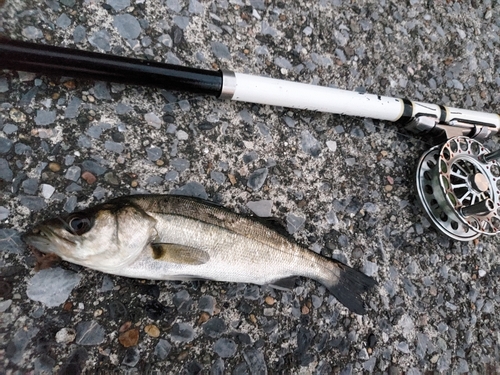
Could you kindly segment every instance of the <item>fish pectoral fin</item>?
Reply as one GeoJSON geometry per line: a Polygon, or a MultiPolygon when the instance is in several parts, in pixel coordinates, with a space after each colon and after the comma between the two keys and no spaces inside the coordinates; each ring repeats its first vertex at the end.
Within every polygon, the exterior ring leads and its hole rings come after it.
{"type": "Polygon", "coordinates": [[[206,251],[196,248],[179,244],[165,243],[152,243],[151,246],[153,253],[153,258],[156,260],[179,264],[200,265],[209,261],[210,257],[206,251]]]}
{"type": "Polygon", "coordinates": [[[288,291],[293,289],[294,288],[296,284],[297,276],[293,276],[289,277],[277,280],[268,285],[275,289],[288,291]]]}

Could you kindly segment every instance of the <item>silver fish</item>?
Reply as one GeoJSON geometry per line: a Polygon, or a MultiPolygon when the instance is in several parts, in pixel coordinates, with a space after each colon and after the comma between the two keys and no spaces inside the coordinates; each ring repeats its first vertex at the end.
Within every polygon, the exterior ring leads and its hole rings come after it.
{"type": "Polygon", "coordinates": [[[308,277],[321,283],[344,305],[357,314],[365,314],[365,308],[361,295],[376,284],[375,280],[336,260],[323,257],[293,242],[256,219],[240,215],[212,203],[182,196],[168,195],[136,195],[118,198],[82,211],[43,222],[24,236],[24,241],[44,253],[54,253],[64,260],[107,273],[135,278],[163,280],[181,280],[204,279],[219,281],[273,285],[277,287],[293,288],[297,276],[308,277]]]}

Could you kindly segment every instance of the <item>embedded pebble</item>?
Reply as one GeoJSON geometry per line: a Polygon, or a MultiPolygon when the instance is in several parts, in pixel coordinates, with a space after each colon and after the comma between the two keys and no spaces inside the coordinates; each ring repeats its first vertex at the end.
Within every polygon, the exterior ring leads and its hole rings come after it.
{"type": "Polygon", "coordinates": [[[258,201],[250,201],[246,204],[249,209],[256,215],[260,217],[271,217],[271,214],[273,203],[271,200],[262,200],[258,201]]]}
{"type": "Polygon", "coordinates": [[[180,173],[184,172],[186,170],[190,167],[190,161],[185,159],[176,158],[176,159],[171,160],[170,165],[180,173]]]}
{"type": "Polygon", "coordinates": [[[106,4],[110,5],[116,12],[119,12],[125,9],[130,6],[130,0],[106,0],[106,4]]]}
{"type": "Polygon", "coordinates": [[[106,149],[115,153],[120,154],[124,152],[125,146],[121,143],[116,142],[112,141],[105,141],[105,145],[104,143],[105,149],[106,149]]]}
{"type": "Polygon", "coordinates": [[[18,130],[18,126],[17,126],[13,124],[7,124],[3,127],[3,131],[6,135],[10,135],[16,133],[18,130]]]}
{"type": "Polygon", "coordinates": [[[253,189],[254,190],[259,190],[264,184],[268,174],[268,168],[260,168],[251,173],[248,178],[247,186],[253,189]]]}
{"type": "Polygon", "coordinates": [[[74,341],[76,337],[76,332],[74,329],[70,328],[63,328],[57,332],[55,338],[57,343],[66,343],[64,344],[70,343],[74,341]]]}
{"type": "Polygon", "coordinates": [[[209,336],[214,338],[219,336],[227,330],[226,324],[225,323],[223,319],[216,317],[214,317],[207,321],[202,327],[205,334],[209,336]]]}
{"type": "Polygon", "coordinates": [[[84,171],[88,171],[95,175],[99,176],[104,174],[106,172],[106,168],[91,160],[86,160],[82,162],[82,167],[84,171]]]}
{"type": "Polygon", "coordinates": [[[57,18],[56,23],[57,26],[63,29],[67,29],[71,24],[72,21],[71,20],[67,15],[63,13],[57,18]]]}
{"type": "Polygon", "coordinates": [[[88,38],[89,43],[93,46],[107,52],[111,50],[110,41],[111,38],[109,34],[106,30],[99,30],[101,31],[97,31],[88,38]]]}
{"type": "Polygon", "coordinates": [[[86,28],[81,25],[77,25],[79,26],[76,26],[73,32],[73,39],[76,44],[80,43],[84,41],[86,37],[86,28]]]}
{"type": "Polygon", "coordinates": [[[43,110],[37,110],[36,115],[34,119],[35,123],[40,126],[45,126],[53,123],[56,119],[56,112],[55,110],[51,111],[43,110]]]}
{"type": "Polygon", "coordinates": [[[70,196],[66,201],[63,207],[63,208],[66,212],[70,213],[74,211],[77,205],[77,197],[75,196],[70,196]]]}
{"type": "Polygon", "coordinates": [[[70,166],[66,172],[65,177],[65,178],[71,181],[75,181],[74,182],[78,181],[81,175],[81,168],[77,166],[70,166]]]}
{"type": "Polygon", "coordinates": [[[321,152],[321,148],[319,143],[317,139],[313,137],[313,135],[307,130],[303,130],[301,134],[301,147],[304,152],[314,157],[318,157],[319,156],[321,152]]]}
{"type": "Polygon", "coordinates": [[[11,150],[13,143],[12,141],[6,138],[0,137],[0,154],[5,154],[9,152],[11,150]]]}
{"type": "Polygon", "coordinates": [[[161,148],[157,147],[151,147],[146,149],[146,152],[149,160],[154,161],[156,161],[160,159],[162,155],[163,152],[161,148]]]}
{"type": "Polygon", "coordinates": [[[160,333],[160,331],[157,326],[151,324],[145,326],[144,331],[150,336],[154,338],[155,338],[159,337],[160,333]]]}
{"type": "Polygon", "coordinates": [[[6,78],[0,78],[0,93],[4,93],[8,91],[9,90],[9,86],[6,78]]]}
{"type": "Polygon", "coordinates": [[[15,364],[19,364],[23,358],[24,353],[27,346],[39,332],[38,328],[27,327],[23,327],[15,333],[10,341],[6,346],[10,349],[6,351],[6,356],[15,364]]]}
{"type": "Polygon", "coordinates": [[[211,315],[213,315],[215,305],[215,301],[216,302],[214,297],[209,295],[201,296],[198,302],[198,309],[202,311],[206,312],[211,315]]]}
{"type": "Polygon", "coordinates": [[[140,359],[140,353],[138,348],[136,347],[130,347],[125,353],[124,360],[123,358],[122,364],[123,364],[130,367],[135,367],[139,361],[140,359]]]}
{"type": "Polygon", "coordinates": [[[91,346],[98,345],[104,342],[106,333],[104,328],[100,324],[93,320],[91,321],[83,321],[77,324],[75,328],[76,330],[76,337],[75,342],[79,345],[91,346]]]}
{"type": "Polygon", "coordinates": [[[31,40],[39,39],[43,37],[43,34],[41,30],[33,26],[26,26],[22,31],[22,35],[28,39],[33,39],[31,40]]]}
{"type": "Polygon", "coordinates": [[[224,184],[226,180],[226,176],[221,172],[217,171],[211,171],[210,174],[211,179],[213,180],[220,185],[224,184]]]}
{"type": "Polygon", "coordinates": [[[121,333],[118,338],[118,340],[122,346],[126,347],[127,348],[137,345],[139,338],[139,330],[135,328],[134,328],[121,333]]]}
{"type": "Polygon", "coordinates": [[[116,15],[113,20],[113,24],[116,28],[118,32],[123,38],[130,39],[136,39],[139,35],[141,31],[140,25],[137,19],[133,16],[129,14],[116,15]]]}
{"type": "Polygon", "coordinates": [[[8,218],[10,214],[10,210],[6,207],[4,206],[0,206],[0,221],[8,218]]]}
{"type": "Polygon", "coordinates": [[[288,233],[293,234],[300,230],[301,230],[305,223],[306,218],[299,216],[298,216],[292,213],[291,213],[287,215],[286,219],[287,225],[287,229],[288,233]]]}
{"type": "Polygon", "coordinates": [[[176,133],[176,136],[178,140],[188,140],[189,136],[186,132],[182,130],[178,130],[176,133]]]}
{"type": "Polygon", "coordinates": [[[22,182],[22,186],[24,193],[31,195],[33,195],[37,193],[39,185],[38,184],[38,179],[32,178],[28,178],[22,182]]]}
{"type": "Polygon", "coordinates": [[[175,323],[172,328],[171,333],[171,337],[172,341],[179,342],[189,342],[195,339],[196,335],[193,328],[190,324],[186,323],[175,323]]]}
{"type": "Polygon", "coordinates": [[[72,291],[79,283],[81,279],[81,275],[61,268],[52,268],[39,271],[29,280],[26,292],[28,297],[32,300],[41,302],[48,307],[55,307],[60,305],[66,301],[72,291]]]}
{"type": "Polygon", "coordinates": [[[168,341],[164,339],[160,339],[155,347],[154,351],[154,355],[160,359],[161,360],[165,360],[169,354],[171,350],[172,346],[168,341]]]}
{"type": "Polygon", "coordinates": [[[213,351],[217,354],[222,358],[229,358],[233,356],[236,352],[237,348],[237,344],[232,340],[227,338],[220,338],[214,343],[213,347],[213,351]]]}
{"type": "Polygon", "coordinates": [[[212,42],[211,46],[213,54],[218,58],[223,59],[231,59],[231,53],[230,53],[228,48],[225,44],[218,42],[212,42]]]}
{"type": "Polygon", "coordinates": [[[149,125],[155,128],[156,129],[160,129],[162,124],[162,120],[156,114],[152,112],[150,112],[146,114],[145,113],[144,118],[148,125],[149,125]]]}
{"type": "Polygon", "coordinates": [[[11,182],[13,178],[13,173],[6,159],[0,158],[0,181],[3,180],[7,182],[11,182]]]}
{"type": "Polygon", "coordinates": [[[251,374],[267,374],[267,368],[263,353],[259,350],[254,348],[250,348],[243,351],[243,356],[249,368],[251,374]]]}

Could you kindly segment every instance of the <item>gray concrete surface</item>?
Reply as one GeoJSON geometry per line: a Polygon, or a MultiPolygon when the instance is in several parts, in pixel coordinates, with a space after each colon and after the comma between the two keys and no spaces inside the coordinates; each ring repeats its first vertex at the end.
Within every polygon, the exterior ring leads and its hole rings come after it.
{"type": "MultiPolygon", "coordinates": [[[[5,71],[0,72],[0,373],[17,374],[137,373],[234,374],[278,373],[315,374],[399,373],[414,374],[443,373],[499,374],[499,239],[483,237],[467,244],[453,241],[433,230],[417,200],[413,177],[418,158],[430,145],[384,122],[238,103],[148,88],[5,71]],[[212,282],[155,282],[114,277],[65,263],[35,273],[35,259],[20,242],[19,235],[36,221],[121,195],[139,192],[165,193],[179,190],[208,198],[244,214],[256,210],[280,218],[297,240],[314,250],[343,260],[377,279],[379,285],[368,298],[369,313],[362,317],[351,314],[320,285],[305,279],[290,293],[263,287],[212,282]],[[255,172],[263,168],[268,172],[261,187],[255,172]]],[[[0,33],[16,39],[212,69],[221,67],[274,77],[493,112],[498,111],[500,7],[493,1],[339,1],[190,0],[28,1],[5,0],[0,8],[0,33]]],[[[496,137],[486,145],[497,150],[496,137]]]]}

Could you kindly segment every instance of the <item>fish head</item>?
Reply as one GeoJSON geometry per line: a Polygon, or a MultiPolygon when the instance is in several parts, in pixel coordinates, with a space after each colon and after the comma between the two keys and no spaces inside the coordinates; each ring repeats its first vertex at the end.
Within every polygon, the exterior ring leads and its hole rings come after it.
{"type": "Polygon", "coordinates": [[[155,220],[141,209],[133,205],[118,201],[114,204],[104,204],[65,216],[53,218],[39,224],[22,237],[24,242],[42,252],[54,254],[66,261],[109,273],[115,272],[137,258],[142,250],[147,247],[156,235],[155,220]]]}

